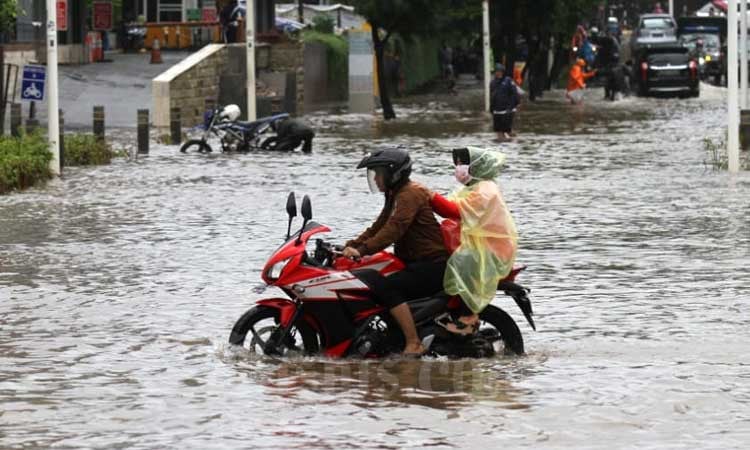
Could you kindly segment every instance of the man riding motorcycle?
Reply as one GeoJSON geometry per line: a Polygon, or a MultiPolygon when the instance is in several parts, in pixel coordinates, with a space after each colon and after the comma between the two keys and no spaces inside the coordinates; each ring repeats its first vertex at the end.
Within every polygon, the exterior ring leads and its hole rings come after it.
{"type": "Polygon", "coordinates": [[[394,254],[406,264],[406,268],[387,277],[381,277],[371,286],[375,295],[375,301],[387,307],[402,329],[406,343],[403,354],[410,356],[421,355],[425,350],[418,336],[411,312],[405,301],[430,296],[443,290],[443,277],[448,256],[439,225],[435,217],[430,203],[431,193],[426,187],[410,180],[412,162],[408,152],[399,148],[388,148],[375,151],[362,159],[357,168],[366,168],[371,192],[384,192],[385,204],[376,221],[355,239],[346,243],[343,255],[354,259],[376,253],[394,244],[394,254]]]}

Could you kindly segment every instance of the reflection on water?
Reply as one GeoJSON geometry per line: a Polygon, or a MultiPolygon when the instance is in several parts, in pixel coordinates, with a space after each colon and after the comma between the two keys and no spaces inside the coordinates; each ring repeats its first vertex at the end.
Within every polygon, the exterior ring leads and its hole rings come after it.
{"type": "MultiPolygon", "coordinates": [[[[499,408],[522,409],[528,406],[517,401],[517,389],[503,377],[503,371],[495,371],[487,362],[470,360],[407,360],[396,358],[386,360],[334,361],[330,360],[306,359],[279,360],[263,363],[246,356],[239,356],[238,367],[257,383],[267,388],[267,394],[290,400],[299,400],[313,393],[320,397],[340,400],[345,399],[353,405],[363,407],[387,407],[400,404],[421,406],[439,409],[457,409],[481,400],[495,402],[499,408]]],[[[503,365],[513,365],[513,360],[503,360],[503,365]]]]}
{"type": "Polygon", "coordinates": [[[98,168],[74,168],[46,187],[0,198],[0,448],[424,448],[478,448],[499,443],[515,448],[600,448],[603,435],[609,447],[738,449],[750,442],[750,371],[744,357],[750,328],[747,304],[750,238],[750,180],[745,173],[733,176],[706,168],[702,137],[718,138],[724,126],[724,90],[704,87],[701,99],[630,99],[613,104],[600,101],[593,90],[584,107],[566,105],[560,92],[547,93],[541,102],[523,105],[518,119],[519,137],[511,143],[494,143],[489,119],[478,111],[482,96],[432,97],[398,107],[399,121],[386,123],[373,116],[318,114],[308,117],[318,131],[314,154],[181,155],[175,147],[156,146],[149,157],[98,168]],[[233,322],[259,298],[253,293],[263,262],[286,234],[285,198],[289,191],[311,195],[315,220],[333,227],[326,239],[339,242],[349,239],[375,218],[383,200],[368,193],[364,176],[353,169],[364,153],[381,144],[407,144],[415,160],[414,177],[440,193],[453,190],[449,148],[471,144],[499,147],[508,154],[508,167],[500,181],[521,233],[519,262],[530,266],[518,280],[532,289],[538,332],[532,331],[507,296],[494,300],[519,322],[529,354],[523,357],[482,360],[328,360],[321,358],[273,359],[248,355],[225,344],[233,322]]]}

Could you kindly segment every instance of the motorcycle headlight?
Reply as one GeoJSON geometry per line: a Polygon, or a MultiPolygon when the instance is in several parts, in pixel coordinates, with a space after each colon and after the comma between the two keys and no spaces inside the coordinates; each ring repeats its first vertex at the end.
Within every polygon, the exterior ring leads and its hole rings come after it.
{"type": "Polygon", "coordinates": [[[292,258],[285,259],[274,264],[267,272],[267,277],[272,280],[276,280],[280,278],[282,272],[285,267],[292,258]]]}
{"type": "Polygon", "coordinates": [[[711,55],[706,55],[705,58],[705,62],[710,62],[712,59],[711,55]]]}
{"type": "Polygon", "coordinates": [[[707,59],[702,58],[704,57],[699,57],[699,61],[698,59],[700,65],[704,65],[707,60],[707,59]]]}

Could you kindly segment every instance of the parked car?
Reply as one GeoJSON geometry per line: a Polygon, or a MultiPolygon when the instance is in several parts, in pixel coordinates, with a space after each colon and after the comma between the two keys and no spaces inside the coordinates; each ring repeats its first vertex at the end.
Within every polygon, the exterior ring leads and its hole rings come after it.
{"type": "Polygon", "coordinates": [[[700,82],[698,70],[698,61],[694,58],[689,49],[678,42],[673,43],[651,44],[641,45],[635,54],[632,78],[639,95],[648,95],[656,93],[673,93],[683,96],[690,96],[695,97],[699,96],[700,82]]]}
{"type": "Polygon", "coordinates": [[[638,48],[643,45],[666,43],[674,43],[677,39],[677,26],[672,16],[668,14],[644,14],[639,17],[638,25],[633,31],[631,38],[631,50],[636,54],[638,48]]]}

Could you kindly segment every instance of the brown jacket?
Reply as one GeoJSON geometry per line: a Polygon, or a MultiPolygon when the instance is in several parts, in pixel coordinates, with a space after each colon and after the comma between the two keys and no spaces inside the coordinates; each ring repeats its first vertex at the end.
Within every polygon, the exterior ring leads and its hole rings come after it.
{"type": "Polygon", "coordinates": [[[357,249],[362,256],[377,253],[394,243],[394,254],[405,262],[411,262],[427,260],[447,259],[448,253],[444,244],[439,224],[435,218],[430,202],[430,191],[425,187],[413,181],[409,181],[394,193],[395,199],[387,202],[374,224],[355,239],[345,244],[357,249]]]}

